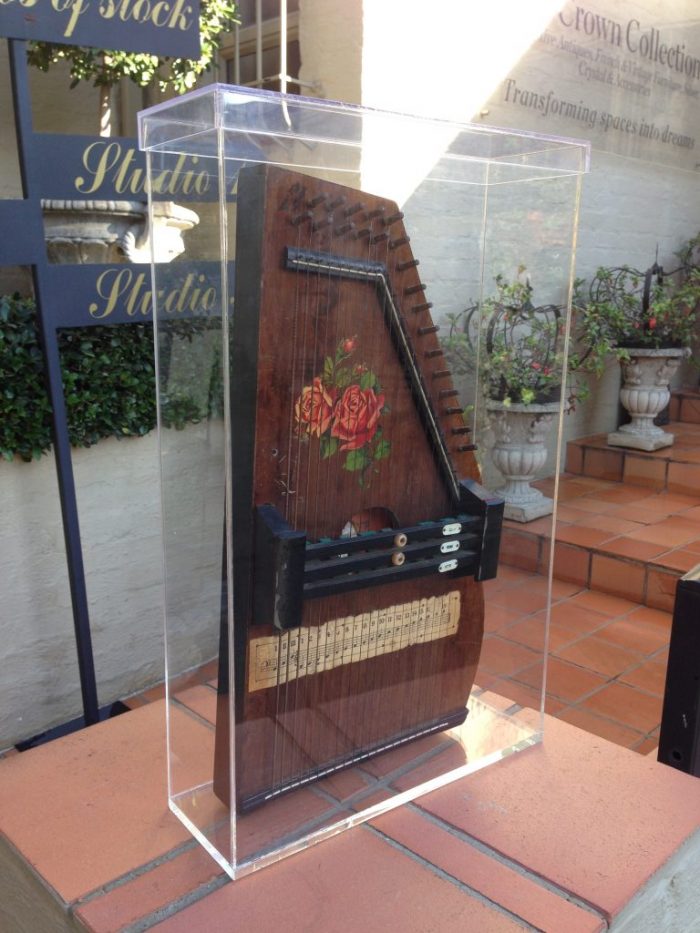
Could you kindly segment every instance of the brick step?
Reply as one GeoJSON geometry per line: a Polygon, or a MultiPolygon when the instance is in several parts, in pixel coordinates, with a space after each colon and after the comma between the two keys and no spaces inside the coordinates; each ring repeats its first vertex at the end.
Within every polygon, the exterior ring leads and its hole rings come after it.
{"type": "Polygon", "coordinates": [[[700,389],[692,387],[686,387],[672,391],[669,407],[669,416],[672,421],[696,424],[700,424],[700,389]]]}
{"type": "MultiPolygon", "coordinates": [[[[700,562],[700,488],[695,496],[567,473],[560,480],[553,575],[558,579],[666,611],[672,611],[677,579],[700,562]]],[[[525,524],[505,521],[501,557],[503,564],[542,574],[547,574],[550,550],[551,520],[544,518],[525,524]]],[[[536,484],[547,494],[552,493],[553,479],[536,484]]]]}
{"type": "Polygon", "coordinates": [[[571,474],[613,482],[618,482],[681,495],[700,495],[700,424],[673,421],[663,428],[675,436],[675,444],[661,450],[650,452],[610,446],[605,433],[568,441],[566,457],[566,471],[571,474]]]}

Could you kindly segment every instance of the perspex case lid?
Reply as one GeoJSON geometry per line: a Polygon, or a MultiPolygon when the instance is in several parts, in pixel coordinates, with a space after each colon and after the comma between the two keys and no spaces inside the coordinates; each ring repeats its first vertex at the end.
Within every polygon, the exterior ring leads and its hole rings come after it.
{"type": "Polygon", "coordinates": [[[334,103],[215,85],[145,111],[138,122],[148,164],[163,521],[170,808],[233,878],[246,873],[540,741],[542,732],[543,676],[551,593],[550,559],[578,201],[590,148],[583,142],[436,121],[334,103]],[[175,204],[195,212],[199,222],[185,234],[175,204]]]}

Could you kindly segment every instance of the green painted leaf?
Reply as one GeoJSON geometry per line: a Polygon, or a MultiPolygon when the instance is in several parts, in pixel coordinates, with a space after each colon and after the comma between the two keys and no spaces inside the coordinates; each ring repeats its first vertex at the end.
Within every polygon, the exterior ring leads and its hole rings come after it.
{"type": "Polygon", "coordinates": [[[365,469],[369,465],[370,460],[366,451],[363,447],[359,449],[348,452],[343,468],[348,471],[352,472],[365,469]]]}
{"type": "Polygon", "coordinates": [[[375,374],[370,370],[363,373],[360,379],[360,387],[363,391],[374,387],[378,387],[378,382],[375,374]]]}
{"type": "Polygon", "coordinates": [[[327,459],[336,453],[339,446],[339,439],[328,435],[323,435],[320,439],[320,451],[322,459],[327,459]]]}
{"type": "Polygon", "coordinates": [[[377,444],[374,451],[374,459],[379,460],[387,458],[390,454],[391,446],[390,442],[387,440],[380,440],[377,444]]]}

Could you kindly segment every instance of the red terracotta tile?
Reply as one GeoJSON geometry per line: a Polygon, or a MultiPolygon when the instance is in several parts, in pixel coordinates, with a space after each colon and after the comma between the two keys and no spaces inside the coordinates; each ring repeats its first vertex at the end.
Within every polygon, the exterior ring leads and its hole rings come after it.
{"type": "Polygon", "coordinates": [[[591,495],[587,495],[571,500],[568,506],[571,510],[575,509],[577,513],[576,522],[592,513],[596,515],[606,513],[616,508],[615,503],[611,503],[591,495]],[[586,514],[581,515],[582,512],[586,514]]]}
{"type": "Polygon", "coordinates": [[[572,503],[557,503],[556,513],[558,521],[569,523],[574,523],[589,514],[584,510],[579,509],[574,503],[586,500],[572,500],[572,503]]]}
{"type": "Polygon", "coordinates": [[[611,516],[633,521],[638,524],[647,525],[654,524],[666,517],[661,513],[656,512],[645,509],[643,504],[644,500],[623,505],[616,505],[607,513],[611,516]]]}
{"type": "Polygon", "coordinates": [[[517,862],[602,912],[610,923],[688,837],[692,837],[700,824],[700,797],[695,779],[615,745],[547,716],[544,743],[524,754],[512,756],[494,768],[488,768],[420,799],[418,805],[507,858],[517,862]],[[649,799],[654,801],[654,820],[649,820],[649,799]],[[576,840],[576,858],[571,858],[571,839],[576,840]],[[537,793],[523,792],[523,788],[537,788],[537,793]]]}
{"type": "MultiPolygon", "coordinates": [[[[700,522],[700,505],[696,505],[689,508],[681,510],[678,514],[687,519],[693,521],[700,522]]],[[[697,499],[693,500],[697,502],[697,499]]]]}
{"type": "Polygon", "coordinates": [[[627,452],[625,459],[623,475],[623,482],[655,489],[661,489],[665,488],[667,465],[666,461],[642,456],[627,452]]]}
{"type": "Polygon", "coordinates": [[[684,522],[679,518],[666,518],[661,521],[644,527],[627,535],[634,540],[641,540],[665,546],[666,550],[684,545],[697,537],[697,527],[692,527],[690,522],[684,522]]]}
{"type": "Polygon", "coordinates": [[[571,582],[581,586],[587,586],[589,581],[590,565],[590,554],[587,550],[562,542],[556,542],[554,550],[554,574],[558,579],[571,582]]]}
{"type": "Polygon", "coordinates": [[[666,567],[684,574],[691,570],[700,563],[700,554],[689,549],[678,548],[659,555],[654,558],[651,563],[659,566],[666,567]]]}
{"type": "Polygon", "coordinates": [[[611,720],[590,712],[577,706],[568,708],[557,714],[557,718],[623,747],[632,748],[642,739],[642,732],[629,728],[611,720]]]}
{"type": "Polygon", "coordinates": [[[636,502],[644,498],[646,494],[642,488],[636,488],[628,486],[617,485],[609,489],[604,490],[596,494],[597,498],[618,505],[628,505],[633,502],[636,502]]]}
{"type": "MultiPolygon", "coordinates": [[[[552,623],[563,627],[580,637],[588,635],[609,621],[608,616],[587,605],[577,595],[567,602],[555,605],[551,610],[551,619],[552,623]]],[[[540,619],[540,613],[535,617],[540,619]]],[[[595,594],[601,596],[605,594],[595,594]]]]}
{"type": "MultiPolygon", "coordinates": [[[[587,670],[554,657],[549,657],[547,667],[546,691],[554,697],[567,702],[576,702],[592,691],[606,683],[606,678],[587,670]]],[[[512,675],[515,680],[526,685],[537,689],[542,681],[542,662],[512,675]]]]}
{"type": "Polygon", "coordinates": [[[368,826],[323,842],[323,856],[313,847],[279,863],[274,869],[223,887],[154,927],[160,933],[191,933],[196,930],[222,931],[231,929],[232,917],[239,930],[284,930],[288,933],[317,933],[342,930],[350,917],[354,929],[385,930],[399,928],[407,933],[418,933],[430,929],[448,929],[456,922],[463,928],[495,933],[509,933],[521,929],[521,924],[474,897],[388,843],[368,826]]]}
{"type": "Polygon", "coordinates": [[[537,579],[537,575],[531,572],[527,572],[507,565],[502,562],[499,562],[497,577],[483,583],[485,596],[517,584],[537,579]]]}
{"type": "Polygon", "coordinates": [[[611,642],[627,649],[649,655],[667,646],[670,638],[670,615],[646,607],[642,607],[624,617],[612,621],[607,625],[596,631],[596,637],[611,642]],[[658,615],[656,619],[653,614],[658,615]]]}
{"type": "Polygon", "coordinates": [[[575,442],[568,442],[566,448],[566,457],[565,468],[567,472],[577,474],[583,473],[583,448],[575,442]]]}
{"type": "Polygon", "coordinates": [[[581,702],[581,707],[644,733],[648,732],[660,723],[662,708],[661,698],[622,683],[613,683],[604,687],[599,691],[581,702]]]}
{"type": "MultiPolygon", "coordinates": [[[[164,702],[153,703],[4,761],[0,795],[1,830],[63,900],[69,902],[150,861],[190,838],[186,829],[167,809],[164,702]]],[[[173,710],[173,721],[181,743],[202,747],[197,763],[186,775],[192,786],[210,779],[213,746],[206,748],[212,733],[189,715],[173,710]]]]}
{"type": "MultiPolygon", "coordinates": [[[[530,687],[516,682],[509,678],[498,678],[491,686],[492,691],[523,707],[539,710],[541,701],[541,689],[530,687]]],[[[551,696],[545,695],[545,710],[548,714],[555,715],[566,707],[563,702],[551,696]]]]}
{"type": "Polygon", "coordinates": [[[687,542],[684,546],[685,549],[693,552],[694,553],[700,553],[700,538],[690,542],[687,542]]]}
{"type": "Polygon", "coordinates": [[[700,400],[689,397],[683,397],[680,401],[680,410],[678,420],[691,423],[700,423],[700,400]]]}
{"type": "Polygon", "coordinates": [[[538,570],[540,557],[540,539],[536,536],[515,532],[507,529],[501,538],[500,560],[506,565],[533,572],[538,570]]]}
{"type": "Polygon", "coordinates": [[[595,527],[588,527],[581,524],[576,524],[557,529],[556,537],[558,541],[578,546],[582,548],[592,548],[607,540],[613,536],[611,532],[595,527]]]}
{"type": "Polygon", "coordinates": [[[479,663],[479,671],[483,670],[493,674],[508,675],[535,662],[538,656],[536,652],[524,646],[504,639],[499,636],[485,636],[479,663]]]}
{"type": "Polygon", "coordinates": [[[76,911],[76,915],[85,927],[93,933],[118,933],[138,921],[207,885],[224,874],[217,864],[201,846],[196,847],[153,867],[148,871],[81,905],[76,911]]]}
{"type": "Polygon", "coordinates": [[[597,528],[615,535],[625,535],[632,531],[638,530],[643,527],[640,523],[604,514],[597,515],[592,514],[578,523],[579,526],[597,528]]]}
{"type": "Polygon", "coordinates": [[[593,554],[591,564],[591,588],[596,589],[636,602],[642,602],[644,598],[645,574],[644,568],[640,566],[625,560],[619,560],[599,554],[593,554]]]}
{"type": "Polygon", "coordinates": [[[484,627],[486,632],[496,632],[510,625],[517,620],[521,618],[521,614],[516,611],[502,607],[487,599],[485,606],[485,610],[484,627]]]}
{"type": "Polygon", "coordinates": [[[659,610],[671,612],[674,606],[677,583],[680,575],[676,572],[649,567],[647,571],[646,601],[649,606],[659,610]]]}
{"type": "Polygon", "coordinates": [[[634,602],[604,593],[600,593],[593,590],[585,590],[572,598],[571,606],[578,606],[584,609],[609,617],[621,616],[639,607],[639,602],[634,602]]]}
{"type": "Polygon", "coordinates": [[[636,664],[642,659],[644,653],[620,646],[594,636],[589,636],[578,641],[572,645],[566,646],[555,650],[556,656],[593,671],[607,678],[615,677],[636,664]]]}
{"type": "Polygon", "coordinates": [[[668,491],[674,493],[680,493],[686,495],[700,495],[700,464],[676,463],[670,461],[668,469],[668,491]]]}
{"type": "Polygon", "coordinates": [[[669,403],[669,418],[673,421],[680,420],[681,398],[672,393],[669,403]]]}
{"type": "MultiPolygon", "coordinates": [[[[501,631],[500,635],[504,638],[527,646],[539,652],[544,652],[545,622],[544,613],[538,613],[537,615],[529,617],[501,631]]],[[[576,629],[551,621],[549,631],[549,650],[552,651],[580,637],[576,629]]]]}
{"type": "Polygon", "coordinates": [[[208,686],[202,685],[196,685],[183,690],[175,691],[171,694],[171,698],[199,715],[213,725],[216,721],[216,692],[208,686]]]}
{"type": "Polygon", "coordinates": [[[645,562],[658,555],[663,553],[666,545],[630,538],[626,536],[611,538],[602,545],[601,544],[600,550],[608,554],[612,554],[622,557],[626,557],[641,562],[645,562]]]}
{"type": "Polygon", "coordinates": [[[390,838],[494,903],[498,904],[536,929],[565,930],[570,933],[601,930],[600,919],[576,906],[545,888],[513,866],[498,862],[443,827],[431,821],[414,808],[406,807],[387,814],[373,821],[373,825],[390,838]]]}
{"type": "Polygon", "coordinates": [[[622,682],[659,696],[664,696],[667,668],[666,663],[653,660],[644,663],[622,674],[619,679],[622,682]]]}
{"type": "Polygon", "coordinates": [[[601,449],[585,448],[584,452],[583,471],[587,476],[608,480],[618,481],[622,479],[623,463],[623,456],[621,452],[610,450],[601,449]]]}
{"type": "Polygon", "coordinates": [[[698,497],[674,494],[667,492],[663,492],[649,497],[643,501],[643,506],[646,511],[658,512],[667,515],[680,514],[685,518],[689,518],[687,511],[698,504],[698,497]]]}
{"type": "Polygon", "coordinates": [[[581,591],[581,585],[553,578],[552,585],[552,602],[556,603],[564,599],[568,599],[581,591]]]}
{"type": "Polygon", "coordinates": [[[546,586],[542,585],[542,578],[539,579],[539,585],[525,584],[505,589],[493,595],[492,600],[494,604],[513,611],[517,611],[522,615],[540,610],[546,606],[547,602],[546,586]]]}

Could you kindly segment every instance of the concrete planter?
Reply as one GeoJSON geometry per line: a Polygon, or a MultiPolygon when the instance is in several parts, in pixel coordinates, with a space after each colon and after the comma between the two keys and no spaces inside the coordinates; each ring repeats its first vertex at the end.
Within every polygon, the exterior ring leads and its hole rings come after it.
{"type": "Polygon", "coordinates": [[[547,442],[554,419],[560,408],[559,403],[532,404],[513,404],[506,406],[503,402],[489,401],[487,405],[490,423],[495,436],[495,443],[491,451],[492,460],[507,482],[496,492],[505,499],[504,517],[515,521],[528,522],[553,512],[553,501],[531,486],[547,459],[547,442]]]}
{"type": "Polygon", "coordinates": [[[665,349],[635,348],[629,350],[629,360],[621,361],[622,375],[622,387],[620,391],[620,401],[630,415],[631,421],[607,436],[607,441],[609,445],[652,451],[673,445],[674,435],[663,430],[654,424],[654,419],[666,406],[670,400],[669,382],[689,352],[687,348],[665,349]]]}

